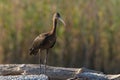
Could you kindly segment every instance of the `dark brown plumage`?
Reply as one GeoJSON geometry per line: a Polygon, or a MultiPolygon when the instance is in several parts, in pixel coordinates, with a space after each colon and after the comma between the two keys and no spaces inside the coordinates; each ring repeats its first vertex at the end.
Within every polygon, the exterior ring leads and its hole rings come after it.
{"type": "Polygon", "coordinates": [[[39,49],[41,50],[48,49],[53,47],[56,41],[56,35],[55,35],[50,32],[46,33],[43,33],[36,37],[33,42],[32,48],[30,50],[30,55],[36,55],[38,53],[39,49]]]}
{"type": "Polygon", "coordinates": [[[32,47],[30,49],[30,55],[36,55],[39,51],[39,49],[41,53],[41,50],[46,50],[46,56],[45,63],[46,65],[47,53],[48,55],[48,50],[53,47],[56,41],[56,31],[57,21],[59,20],[64,24],[65,24],[63,20],[61,18],[59,13],[55,13],[53,17],[53,26],[51,31],[46,33],[43,33],[36,37],[33,42],[32,47]]]}

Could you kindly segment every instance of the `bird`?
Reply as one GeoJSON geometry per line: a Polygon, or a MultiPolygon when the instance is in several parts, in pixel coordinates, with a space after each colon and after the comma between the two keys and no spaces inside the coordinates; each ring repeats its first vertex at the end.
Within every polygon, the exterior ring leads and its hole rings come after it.
{"type": "MultiPolygon", "coordinates": [[[[64,25],[65,27],[65,23],[63,19],[61,18],[60,13],[56,12],[55,14],[54,12],[53,19],[53,25],[51,30],[45,33],[42,33],[37,36],[33,41],[32,46],[30,49],[30,50],[29,54],[32,55],[37,55],[39,52],[39,57],[41,53],[43,50],[46,50],[45,59],[44,60],[45,70],[44,74],[46,71],[46,66],[47,60],[49,49],[53,48],[56,42],[56,37],[57,39],[56,33],[56,29],[58,20],[62,22],[64,25]]],[[[41,69],[41,66],[40,67],[41,69]]]]}

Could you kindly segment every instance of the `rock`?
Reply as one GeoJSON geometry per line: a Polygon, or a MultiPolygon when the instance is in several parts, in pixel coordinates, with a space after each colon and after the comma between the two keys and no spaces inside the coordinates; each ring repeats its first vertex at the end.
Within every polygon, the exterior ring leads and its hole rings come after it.
{"type": "Polygon", "coordinates": [[[105,74],[102,72],[88,69],[83,67],[84,68],[68,68],[60,67],[46,66],[47,70],[46,71],[46,75],[39,75],[40,73],[43,74],[44,72],[44,65],[41,65],[41,71],[40,68],[39,64],[0,64],[0,80],[12,80],[10,79],[15,80],[48,80],[48,77],[47,78],[43,76],[49,76],[50,79],[53,80],[59,79],[60,80],[67,80],[65,79],[72,80],[81,80],[79,79],[84,80],[120,80],[120,74],[111,75],[109,74],[105,74]],[[20,78],[22,79],[19,79],[20,78]],[[70,79],[71,78],[73,79],[70,79]]]}
{"type": "Polygon", "coordinates": [[[22,75],[12,76],[8,75],[10,76],[0,76],[0,80],[50,80],[47,78],[49,77],[43,74],[39,75],[22,75]]]}
{"type": "Polygon", "coordinates": [[[78,79],[82,80],[80,79],[85,80],[109,80],[106,76],[105,74],[97,73],[88,72],[84,72],[79,74],[78,74],[73,78],[67,79],[70,80],[80,80],[78,79]]]}

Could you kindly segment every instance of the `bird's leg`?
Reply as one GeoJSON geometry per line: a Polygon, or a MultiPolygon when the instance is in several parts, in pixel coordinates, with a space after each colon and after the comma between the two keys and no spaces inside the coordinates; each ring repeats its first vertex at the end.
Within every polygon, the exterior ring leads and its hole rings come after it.
{"type": "Polygon", "coordinates": [[[44,62],[45,68],[44,73],[46,73],[46,67],[48,54],[48,50],[47,48],[46,53],[44,62]]]}
{"type": "Polygon", "coordinates": [[[39,74],[41,74],[41,50],[39,48],[39,66],[40,64],[39,74]]]}

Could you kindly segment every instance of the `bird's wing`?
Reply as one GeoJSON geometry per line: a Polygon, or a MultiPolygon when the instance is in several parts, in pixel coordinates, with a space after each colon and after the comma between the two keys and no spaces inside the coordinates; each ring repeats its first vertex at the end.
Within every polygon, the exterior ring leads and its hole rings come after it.
{"type": "Polygon", "coordinates": [[[38,49],[40,46],[41,45],[42,45],[45,39],[48,35],[48,33],[43,33],[41,34],[34,39],[33,43],[33,47],[34,49],[38,49]]]}

